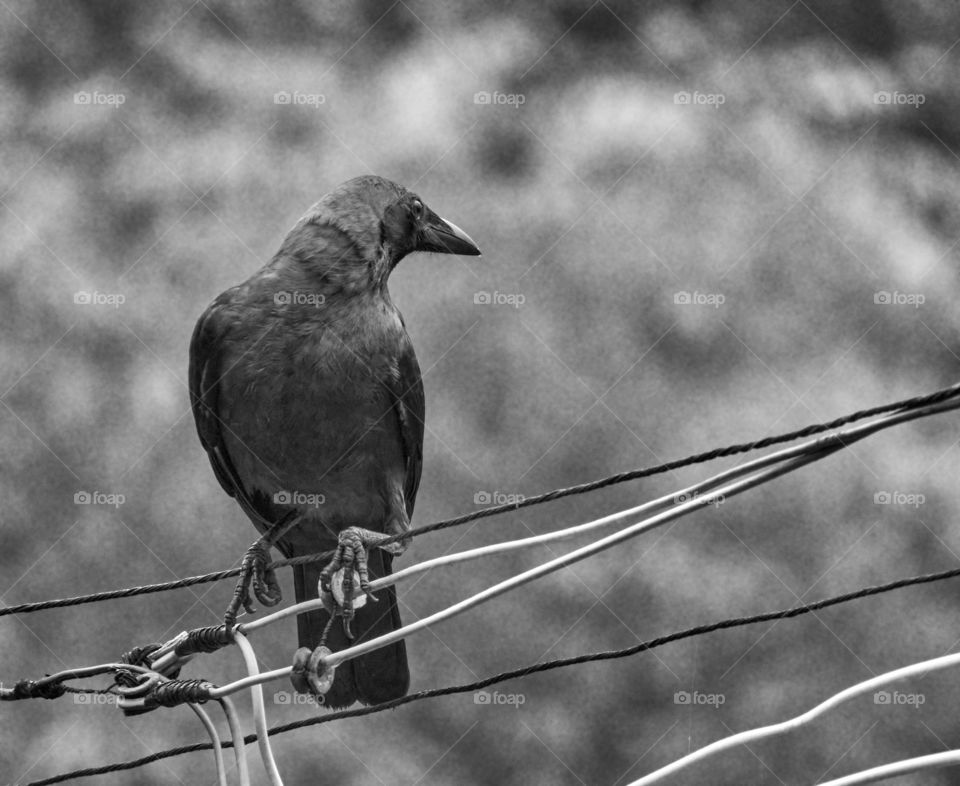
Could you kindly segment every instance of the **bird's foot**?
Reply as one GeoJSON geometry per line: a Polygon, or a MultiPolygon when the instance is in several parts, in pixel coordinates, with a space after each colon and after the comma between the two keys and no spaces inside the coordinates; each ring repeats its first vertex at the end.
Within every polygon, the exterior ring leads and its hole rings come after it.
{"type": "Polygon", "coordinates": [[[241,573],[232,598],[224,617],[225,625],[229,628],[235,625],[241,605],[246,613],[250,614],[256,611],[251,598],[251,587],[256,598],[262,605],[269,607],[276,605],[282,598],[282,591],[274,570],[269,567],[269,548],[262,537],[246,551],[241,563],[241,573]]]}
{"type": "MultiPolygon", "coordinates": [[[[349,640],[354,638],[350,625],[356,608],[365,603],[368,598],[376,603],[377,599],[370,590],[367,559],[367,551],[387,539],[389,535],[351,526],[339,533],[338,544],[332,559],[320,574],[320,590],[333,597],[335,603],[338,608],[337,613],[343,618],[344,630],[349,640]],[[354,598],[357,583],[366,598],[354,598]]],[[[389,550],[390,546],[395,544],[389,544],[384,548],[389,550]]]]}

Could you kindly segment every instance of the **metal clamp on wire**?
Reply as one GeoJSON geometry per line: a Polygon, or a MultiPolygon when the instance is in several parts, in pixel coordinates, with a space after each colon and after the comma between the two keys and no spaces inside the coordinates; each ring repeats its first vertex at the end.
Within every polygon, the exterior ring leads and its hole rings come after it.
{"type": "MultiPolygon", "coordinates": [[[[340,568],[331,575],[328,587],[318,582],[319,594],[325,609],[332,614],[342,614],[345,609],[347,593],[344,586],[347,579],[347,568],[340,568]]],[[[354,610],[361,608],[367,603],[368,597],[362,590],[353,593],[350,608],[354,610]]],[[[350,569],[351,574],[351,587],[359,589],[362,585],[359,573],[355,570],[350,569]]]]}
{"type": "Polygon", "coordinates": [[[213,683],[202,679],[195,679],[191,680],[178,680],[165,682],[157,685],[146,698],[146,702],[155,706],[173,707],[185,703],[192,703],[201,704],[211,700],[210,691],[216,687],[213,683]]]}
{"type": "Polygon", "coordinates": [[[149,657],[149,667],[156,671],[172,678],[176,677],[183,665],[190,659],[189,655],[182,657],[177,653],[177,648],[188,640],[189,635],[188,631],[183,631],[176,636],[157,648],[149,657]]]}
{"type": "MultiPolygon", "coordinates": [[[[318,584],[319,595],[325,608],[330,614],[330,622],[336,617],[341,619],[348,639],[353,640],[354,636],[351,625],[356,610],[366,605],[368,598],[376,601],[359,572],[349,567],[341,567],[331,574],[327,583],[322,576],[318,584]],[[346,601],[350,598],[349,605],[346,601]]],[[[325,643],[329,624],[324,632],[321,645],[325,643]]]]}
{"type": "Polygon", "coordinates": [[[61,682],[48,679],[32,680],[27,679],[21,680],[14,684],[13,688],[0,688],[0,700],[11,701],[34,698],[55,699],[64,695],[66,688],[61,682]]]}
{"type": "Polygon", "coordinates": [[[325,695],[330,689],[333,683],[335,672],[335,667],[326,665],[326,658],[333,654],[328,647],[321,645],[312,651],[305,647],[300,648],[295,652],[290,677],[293,688],[298,693],[313,695],[319,703],[323,703],[325,695]]]}
{"type": "Polygon", "coordinates": [[[174,678],[178,675],[180,668],[196,654],[213,652],[232,643],[232,639],[224,624],[182,632],[149,655],[150,667],[166,676],[174,678]]]}
{"type": "MultiPolygon", "coordinates": [[[[129,651],[122,654],[120,658],[120,663],[129,664],[133,667],[140,667],[127,670],[118,670],[115,675],[115,681],[117,685],[125,687],[134,687],[141,683],[142,672],[138,669],[145,668],[153,669],[151,659],[161,646],[158,642],[140,647],[135,647],[129,651]]],[[[178,677],[179,668],[173,673],[166,673],[166,677],[173,678],[178,677]]]]}
{"type": "Polygon", "coordinates": [[[170,680],[176,680],[183,666],[196,654],[216,651],[232,641],[225,627],[220,625],[180,632],[177,636],[163,644],[156,643],[134,648],[121,656],[121,662],[150,669],[156,678],[149,681],[145,688],[144,675],[138,671],[118,671],[116,677],[119,695],[118,706],[128,716],[139,715],[150,711],[163,704],[145,700],[148,695],[147,688],[156,687],[160,677],[170,680]]]}
{"type": "Polygon", "coordinates": [[[294,654],[292,668],[290,675],[291,684],[296,693],[306,694],[310,693],[310,687],[306,677],[306,673],[307,665],[313,652],[308,647],[300,647],[294,654]]]}
{"type": "Polygon", "coordinates": [[[134,716],[148,712],[154,708],[145,704],[145,700],[151,690],[166,678],[157,672],[130,672],[118,672],[116,676],[117,690],[117,707],[122,710],[125,716],[134,716]]]}
{"type": "Polygon", "coordinates": [[[137,698],[146,695],[148,687],[157,683],[161,676],[174,680],[180,673],[180,663],[174,663],[164,672],[157,671],[153,662],[157,655],[166,645],[153,643],[140,647],[135,647],[121,656],[120,661],[133,667],[129,670],[117,670],[114,680],[118,688],[118,698],[117,705],[123,712],[125,716],[134,716],[148,712],[153,708],[145,707],[137,698]],[[141,670],[145,668],[152,670],[148,675],[141,670]]]}
{"type": "Polygon", "coordinates": [[[181,680],[166,680],[160,675],[155,673],[146,676],[142,684],[134,688],[122,688],[118,704],[125,714],[138,714],[150,711],[158,707],[172,707],[187,703],[203,704],[211,699],[210,691],[217,686],[203,679],[181,680]]]}

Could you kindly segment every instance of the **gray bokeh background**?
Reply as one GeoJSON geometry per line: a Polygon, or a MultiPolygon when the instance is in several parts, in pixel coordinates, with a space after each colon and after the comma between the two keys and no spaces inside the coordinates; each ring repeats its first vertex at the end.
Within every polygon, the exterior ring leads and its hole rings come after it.
{"type": "MultiPolygon", "coordinates": [[[[344,179],[371,171],[407,185],[478,240],[483,258],[408,257],[390,281],[425,368],[428,424],[416,525],[476,509],[478,495],[530,494],[805,425],[956,382],[960,11],[936,2],[551,3],[171,3],[155,6],[84,2],[0,2],[0,263],[2,310],[0,600],[6,605],[199,574],[233,565],[255,533],[218,485],[195,435],[184,379],[192,324],[212,298],[262,265],[306,207],[344,179]],[[122,506],[74,504],[78,491],[124,495],[122,506]]],[[[726,734],[796,714],[857,680],[956,649],[954,582],[890,594],[786,622],[713,634],[622,661],[593,664],[497,686],[523,706],[481,706],[468,694],[287,734],[273,743],[288,783],[624,783],[726,734]],[[679,691],[723,696],[721,707],[675,703],[679,691]]],[[[625,646],[695,624],[779,607],[958,563],[957,417],[944,415],[881,434],[841,454],[511,594],[410,641],[414,690],[464,682],[539,660],[625,646]],[[923,494],[923,504],[875,504],[876,493],[923,494]]],[[[675,783],[800,784],[956,745],[958,688],[950,673],[900,686],[925,697],[922,706],[883,706],[864,698],[791,736],[725,755],[675,783]]],[[[5,681],[114,659],[124,650],[218,621],[233,585],[219,585],[0,620],[0,677],[5,681]]],[[[135,717],[65,699],[0,707],[0,781],[19,782],[203,739],[202,728],[185,708],[135,717]]],[[[418,539],[400,564],[588,520],[707,476],[703,466],[418,539]]],[[[435,572],[403,590],[403,617],[412,621],[552,555],[545,549],[435,572]]],[[[96,781],[103,784],[214,783],[212,760],[195,754],[96,781]]],[[[264,669],[288,665],[296,637],[291,623],[253,640],[264,669]]],[[[243,675],[239,653],[229,650],[192,662],[184,674],[224,682],[243,675]]],[[[267,691],[270,722],[294,721],[318,710],[274,703],[267,691]]],[[[952,783],[948,771],[921,782],[952,783]]]]}

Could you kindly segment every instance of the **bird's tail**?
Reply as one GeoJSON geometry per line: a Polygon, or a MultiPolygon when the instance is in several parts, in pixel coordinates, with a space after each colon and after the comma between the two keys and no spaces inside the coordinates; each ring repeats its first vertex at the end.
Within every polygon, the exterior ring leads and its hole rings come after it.
{"type": "MultiPolygon", "coordinates": [[[[336,668],[334,683],[325,698],[325,706],[336,708],[349,706],[358,700],[365,704],[376,704],[406,695],[409,685],[409,674],[405,644],[402,640],[340,665],[336,668]]],[[[347,639],[341,620],[335,620],[328,631],[326,646],[335,652],[385,634],[401,626],[395,586],[376,591],[377,602],[368,601],[362,608],[357,609],[351,624],[354,640],[347,639]]],[[[313,649],[318,646],[329,617],[325,610],[298,615],[299,646],[313,649]]],[[[324,565],[317,563],[294,566],[296,599],[298,603],[318,598],[318,581],[324,565]]],[[[370,581],[391,574],[392,557],[380,549],[370,549],[368,557],[370,581]]]]}

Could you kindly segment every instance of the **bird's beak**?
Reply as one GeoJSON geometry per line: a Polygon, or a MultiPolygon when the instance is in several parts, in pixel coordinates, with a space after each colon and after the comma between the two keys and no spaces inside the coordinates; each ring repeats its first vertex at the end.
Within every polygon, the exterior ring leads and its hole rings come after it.
{"type": "Polygon", "coordinates": [[[473,240],[460,228],[430,211],[425,218],[419,241],[415,250],[464,255],[480,256],[481,252],[473,240]]]}

